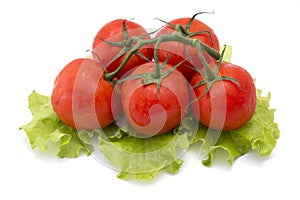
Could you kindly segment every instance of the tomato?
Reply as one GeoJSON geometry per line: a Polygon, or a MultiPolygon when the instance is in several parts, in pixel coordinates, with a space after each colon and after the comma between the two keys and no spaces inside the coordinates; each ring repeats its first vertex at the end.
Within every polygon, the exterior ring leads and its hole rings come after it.
{"type": "MultiPolygon", "coordinates": [[[[179,71],[175,70],[162,79],[160,88],[157,92],[157,86],[155,83],[147,84],[143,84],[143,82],[140,78],[124,81],[121,87],[121,101],[124,112],[129,122],[135,130],[144,135],[155,135],[162,134],[176,127],[186,115],[186,109],[190,99],[187,81],[179,71]]],[[[155,66],[155,62],[148,62],[135,69],[130,76],[154,72],[155,66]]],[[[167,64],[162,70],[163,73],[173,68],[173,66],[167,64]]]]}
{"type": "MultiPolygon", "coordinates": [[[[100,57],[100,62],[106,69],[109,72],[115,71],[120,65],[134,44],[128,42],[132,36],[139,36],[146,35],[142,39],[151,39],[147,32],[142,26],[138,24],[128,20],[124,21],[123,19],[117,19],[106,24],[100,29],[95,38],[93,44],[93,52],[94,52],[93,56],[96,61],[98,61],[100,57]],[[127,29],[128,37],[127,41],[129,46],[126,52],[115,60],[113,60],[116,55],[122,50],[122,47],[117,46],[113,46],[107,43],[108,42],[123,42],[125,38],[124,37],[123,23],[125,23],[127,29]],[[108,41],[106,43],[102,40],[108,41]]],[[[141,48],[138,52],[146,57],[147,59],[143,58],[136,53],[130,58],[122,70],[117,77],[119,78],[125,74],[129,70],[137,66],[147,62],[153,58],[153,49],[148,45],[141,48]]]]}
{"type": "MultiPolygon", "coordinates": [[[[196,112],[199,121],[204,125],[214,129],[228,131],[238,129],[249,121],[252,117],[255,111],[256,105],[256,91],[253,79],[247,71],[241,67],[230,63],[222,62],[219,70],[218,75],[230,77],[235,79],[238,81],[224,80],[216,81],[207,93],[205,93],[207,85],[204,85],[194,88],[195,95],[199,98],[193,105],[193,112],[196,112]],[[194,109],[195,104],[199,109],[194,109]]],[[[196,73],[191,79],[190,83],[193,87],[205,79],[200,73],[196,73]]]]}
{"type": "MultiPolygon", "coordinates": [[[[160,44],[158,52],[158,57],[159,61],[163,62],[165,60],[169,57],[168,64],[175,65],[184,60],[187,59],[187,61],[180,65],[178,68],[189,81],[193,75],[196,72],[185,65],[191,66],[197,68],[201,68],[203,65],[198,55],[197,48],[189,46],[187,47],[182,43],[175,41],[167,41],[169,42],[164,42],[160,44]]],[[[217,52],[220,50],[219,42],[217,37],[213,30],[208,26],[202,22],[196,19],[194,19],[188,31],[189,33],[206,31],[207,32],[189,37],[193,39],[198,39],[202,42],[210,47],[214,48],[217,52]]],[[[169,23],[175,26],[180,24],[185,28],[191,18],[180,18],[170,21],[169,23]]],[[[166,25],[157,33],[157,37],[166,34],[171,34],[175,29],[171,25],[166,25]]],[[[203,53],[205,59],[209,62],[214,60],[206,53],[203,53]]]]}
{"type": "Polygon", "coordinates": [[[114,119],[112,113],[111,106],[113,89],[112,85],[103,78],[103,71],[99,63],[91,59],[85,58],[79,58],[81,59],[76,59],[66,65],[58,75],[55,80],[53,91],[51,96],[51,100],[54,110],[60,119],[66,124],[77,129],[84,129],[88,130],[108,126],[114,119]]]}

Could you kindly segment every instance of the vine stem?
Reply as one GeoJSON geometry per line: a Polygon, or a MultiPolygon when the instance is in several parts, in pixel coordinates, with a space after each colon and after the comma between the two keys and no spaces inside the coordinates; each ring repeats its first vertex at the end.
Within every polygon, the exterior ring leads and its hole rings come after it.
{"type": "MultiPolygon", "coordinates": [[[[217,60],[219,60],[220,56],[220,53],[197,39],[193,39],[186,37],[179,33],[175,31],[173,33],[169,34],[162,35],[158,37],[145,40],[142,39],[137,37],[132,38],[135,45],[128,53],[120,65],[115,71],[108,73],[104,74],[105,79],[109,81],[112,81],[123,68],[131,57],[135,53],[141,48],[146,45],[155,44],[154,55],[155,61],[158,66],[158,50],[159,44],[163,42],[174,41],[182,43],[186,45],[191,46],[202,49],[206,52],[211,56],[217,60]]],[[[160,74],[159,70],[157,65],[153,78],[159,78],[160,74]]]]}
{"type": "Polygon", "coordinates": [[[153,78],[159,78],[160,76],[160,69],[158,61],[158,52],[159,46],[162,41],[161,39],[157,39],[159,40],[155,43],[154,54],[155,66],[155,70],[153,76],[153,78]]]}
{"type": "Polygon", "coordinates": [[[206,71],[207,79],[209,81],[213,81],[216,77],[216,76],[210,68],[208,64],[204,58],[202,54],[201,44],[200,44],[198,40],[196,40],[194,41],[195,45],[195,46],[198,52],[198,55],[200,59],[203,64],[206,71]]]}

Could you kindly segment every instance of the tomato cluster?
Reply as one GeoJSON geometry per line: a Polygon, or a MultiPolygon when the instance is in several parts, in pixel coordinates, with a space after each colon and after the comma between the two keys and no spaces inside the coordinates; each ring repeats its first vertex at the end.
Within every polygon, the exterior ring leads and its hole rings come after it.
{"type": "Polygon", "coordinates": [[[155,37],[151,37],[153,33],[149,33],[140,25],[132,21],[119,19],[110,22],[103,26],[95,36],[92,48],[92,58],[82,58],[76,59],[66,65],[56,78],[51,99],[54,110],[62,121],[73,128],[90,130],[105,127],[114,122],[120,115],[124,115],[131,126],[140,133],[148,136],[166,133],[179,125],[183,118],[187,116],[189,110],[200,123],[213,129],[222,130],[233,130],[239,128],[249,121],[254,113],[256,105],[256,89],[252,78],[246,70],[239,66],[222,61],[223,53],[219,54],[220,48],[218,38],[211,28],[197,19],[195,14],[192,18],[181,18],[172,20],[156,32],[155,37]]]}

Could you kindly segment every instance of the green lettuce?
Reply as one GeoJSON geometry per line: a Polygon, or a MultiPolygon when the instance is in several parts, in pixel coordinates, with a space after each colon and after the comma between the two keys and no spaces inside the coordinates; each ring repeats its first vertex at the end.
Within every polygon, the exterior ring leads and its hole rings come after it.
{"type": "Polygon", "coordinates": [[[230,45],[224,45],[223,47],[222,45],[220,52],[223,52],[224,51],[224,53],[222,61],[224,61],[230,63],[231,63],[232,53],[232,46],[230,45]],[[225,49],[225,51],[223,50],[225,49]]]}
{"type": "Polygon", "coordinates": [[[91,147],[84,144],[83,143],[84,140],[81,140],[76,130],[64,124],[57,116],[52,107],[50,97],[39,94],[34,91],[29,95],[28,101],[29,103],[29,108],[32,114],[32,119],[29,123],[25,125],[20,127],[20,129],[24,130],[26,133],[32,148],[33,149],[38,148],[43,151],[48,151],[49,143],[53,143],[58,148],[57,155],[59,158],[71,157],[73,158],[78,157],[81,151],[85,152],[88,155],[90,155],[92,151],[91,147]]]}
{"type": "Polygon", "coordinates": [[[125,179],[132,174],[135,178],[139,180],[143,179],[150,180],[154,178],[159,171],[163,170],[173,174],[177,173],[183,161],[179,159],[179,158],[184,151],[189,148],[192,140],[191,130],[185,125],[189,123],[189,117],[183,122],[184,126],[184,131],[177,130],[171,131],[162,135],[145,138],[139,138],[125,133],[132,129],[119,128],[115,125],[113,125],[100,131],[98,144],[101,151],[109,161],[111,165],[119,169],[120,171],[118,178],[125,179]],[[125,132],[122,138],[113,141],[106,135],[111,135],[117,128],[119,132],[125,132]]]}
{"type": "Polygon", "coordinates": [[[183,162],[181,155],[186,150],[192,145],[199,142],[207,146],[203,150],[206,156],[202,161],[203,165],[210,166],[213,162],[217,149],[224,150],[227,154],[227,160],[231,165],[235,159],[245,154],[251,150],[257,150],[261,156],[267,156],[271,154],[276,145],[276,142],[280,135],[277,123],[274,122],[274,114],[275,110],[269,108],[270,94],[264,97],[259,89],[257,91],[257,105],[255,113],[251,120],[241,128],[237,130],[228,132],[222,132],[216,143],[209,144],[206,140],[206,136],[208,132],[207,128],[199,124],[191,117],[184,119],[181,126],[165,134],[148,138],[140,138],[131,136],[135,134],[128,124],[120,128],[114,123],[102,130],[98,129],[90,131],[83,130],[78,131],[64,124],[57,116],[53,110],[49,97],[32,92],[29,97],[29,108],[33,116],[31,122],[19,128],[26,132],[28,138],[32,148],[38,148],[44,151],[48,150],[49,143],[54,143],[57,147],[57,156],[61,158],[77,158],[82,151],[87,155],[91,154],[95,148],[99,148],[108,161],[111,166],[119,170],[117,177],[121,179],[125,179],[133,177],[139,180],[152,180],[160,171],[164,171],[173,174],[178,172],[183,162]],[[91,138],[96,136],[96,144],[91,142],[91,138]],[[194,130],[190,127],[195,127],[196,122],[198,129],[194,130]]]}
{"type": "MultiPolygon", "coordinates": [[[[239,129],[232,131],[222,132],[216,144],[213,145],[207,148],[205,148],[206,152],[207,158],[202,161],[205,166],[209,166],[211,165],[217,149],[222,149],[228,153],[227,161],[232,164],[234,159],[249,152],[249,150],[258,150],[261,156],[269,156],[276,145],[276,142],[280,135],[278,124],[274,122],[274,115],[275,109],[270,109],[269,106],[271,96],[270,92],[266,97],[262,96],[262,91],[257,88],[257,102],[256,109],[254,115],[248,123],[239,129]]],[[[205,135],[207,131],[208,131],[206,127],[200,126],[196,136],[193,143],[200,141],[203,143],[205,142],[205,135]]]]}

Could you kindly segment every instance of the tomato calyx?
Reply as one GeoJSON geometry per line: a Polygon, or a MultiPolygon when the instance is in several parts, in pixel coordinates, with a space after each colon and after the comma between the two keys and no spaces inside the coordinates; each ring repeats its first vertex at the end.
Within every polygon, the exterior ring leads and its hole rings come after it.
{"type": "MultiPolygon", "coordinates": [[[[124,37],[123,41],[113,42],[108,41],[100,37],[96,36],[94,37],[104,42],[113,47],[120,47],[121,49],[113,58],[107,65],[107,66],[112,63],[119,58],[124,55],[128,52],[130,52],[138,42],[140,40],[141,40],[147,36],[151,35],[152,34],[156,31],[138,36],[131,36],[130,38],[126,24],[126,19],[124,19],[122,24],[122,28],[123,36],[124,37]]],[[[133,52],[139,56],[143,59],[147,61],[151,61],[148,58],[138,51],[139,49],[133,52]]],[[[117,70],[116,74],[119,73],[120,70],[117,70]]],[[[112,80],[114,77],[111,79],[112,80]]]]}
{"type": "Polygon", "coordinates": [[[212,38],[210,31],[205,31],[207,30],[196,32],[191,32],[190,29],[194,20],[195,19],[197,15],[202,14],[214,14],[214,11],[210,12],[199,12],[193,15],[190,19],[186,26],[184,26],[181,24],[177,24],[175,25],[169,22],[167,22],[158,18],[154,18],[168,25],[174,29],[177,32],[181,34],[186,37],[190,38],[197,35],[208,34],[210,37],[211,42],[213,43],[212,38]]]}
{"type": "Polygon", "coordinates": [[[141,79],[143,85],[157,84],[156,85],[156,93],[158,94],[161,87],[161,82],[162,84],[163,79],[173,72],[176,68],[182,64],[185,60],[184,60],[180,62],[176,65],[170,69],[164,72],[161,70],[167,65],[168,59],[168,57],[164,62],[160,64],[157,60],[155,63],[155,68],[154,72],[151,72],[133,75],[132,76],[128,76],[124,78],[117,80],[117,83],[121,83],[127,80],[140,79],[141,79]]]}
{"type": "Polygon", "coordinates": [[[214,84],[216,82],[225,80],[230,81],[235,84],[242,90],[244,90],[239,83],[240,82],[236,79],[232,77],[228,76],[222,76],[218,75],[223,58],[226,48],[226,44],[224,47],[221,53],[220,58],[217,64],[215,69],[213,71],[209,66],[209,65],[204,58],[201,52],[202,51],[200,46],[198,45],[200,44],[196,44],[196,47],[198,51],[198,54],[200,58],[204,65],[205,71],[205,72],[199,69],[195,69],[197,72],[201,74],[204,78],[202,81],[192,86],[194,88],[200,87],[201,86],[206,85],[205,93],[198,98],[197,99],[203,98],[209,91],[214,84]]]}

